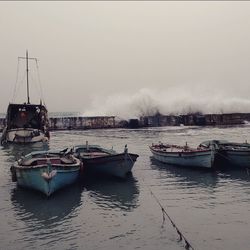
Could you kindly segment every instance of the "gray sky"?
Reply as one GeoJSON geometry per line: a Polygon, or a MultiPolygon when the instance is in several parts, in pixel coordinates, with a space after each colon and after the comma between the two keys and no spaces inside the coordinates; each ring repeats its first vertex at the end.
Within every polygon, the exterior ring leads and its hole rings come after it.
{"type": "MultiPolygon", "coordinates": [[[[7,106],[12,99],[15,85],[17,68],[17,57],[24,56],[27,48],[30,56],[38,58],[44,99],[49,111],[78,111],[86,115],[112,114],[124,116],[132,116],[158,109],[164,113],[196,111],[211,112],[250,112],[250,69],[250,2],[233,1],[229,2],[203,1],[185,2],[153,1],[135,1],[51,2],[21,2],[0,2],[0,30],[1,34],[0,61],[0,85],[1,91],[0,112],[6,112],[7,106]]],[[[38,81],[36,77],[35,64],[31,62],[31,93],[31,102],[38,102],[38,81]]],[[[22,79],[24,75],[24,62],[20,62],[18,88],[16,101],[25,101],[25,83],[22,79]]]]}

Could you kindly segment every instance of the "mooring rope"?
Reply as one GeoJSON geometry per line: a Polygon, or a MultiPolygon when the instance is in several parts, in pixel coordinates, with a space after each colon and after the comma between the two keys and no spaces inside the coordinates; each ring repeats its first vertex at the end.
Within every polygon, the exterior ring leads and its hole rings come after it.
{"type": "MultiPolygon", "coordinates": [[[[172,225],[176,230],[177,234],[179,235],[179,239],[180,241],[184,240],[185,244],[185,249],[190,250],[190,249],[194,250],[193,246],[190,243],[187,239],[183,234],[171,217],[169,215],[166,210],[163,206],[159,200],[148,185],[145,184],[146,187],[148,188],[151,194],[157,203],[160,207],[162,212],[163,218],[163,223],[165,220],[165,215],[167,216],[172,225]]],[[[143,181],[145,183],[144,178],[143,181]]]]}
{"type": "Polygon", "coordinates": [[[227,159],[225,160],[231,161],[231,158],[225,155],[224,155],[217,150],[217,152],[216,153],[221,156],[221,157],[227,159]]]}
{"type": "MultiPolygon", "coordinates": [[[[143,177],[143,181],[145,185],[149,190],[151,194],[160,207],[162,212],[163,220],[163,224],[165,220],[165,215],[167,216],[170,221],[172,225],[176,230],[179,236],[179,240],[181,241],[184,240],[185,244],[185,248],[188,250],[194,250],[194,249],[187,239],[183,234],[181,231],[174,222],[169,215],[166,210],[163,206],[159,200],[148,185],[147,186],[143,177]]],[[[127,154],[132,163],[133,161],[128,152],[127,154]]]]}
{"type": "Polygon", "coordinates": [[[134,162],[129,153],[127,153],[128,156],[132,163],[134,163],[134,162]]]}

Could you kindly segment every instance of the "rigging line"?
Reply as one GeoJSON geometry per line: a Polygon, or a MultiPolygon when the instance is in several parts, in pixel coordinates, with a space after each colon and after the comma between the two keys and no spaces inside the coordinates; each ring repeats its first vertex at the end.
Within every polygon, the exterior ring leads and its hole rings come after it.
{"type": "MultiPolygon", "coordinates": [[[[165,216],[163,215],[166,215],[170,221],[172,225],[176,230],[180,238],[179,240],[181,241],[184,240],[186,245],[185,246],[186,249],[190,249],[194,250],[194,249],[187,239],[176,225],[167,212],[159,200],[148,185],[145,185],[149,190],[151,194],[157,203],[160,207],[162,211],[163,217],[163,223],[165,220],[165,216]]],[[[143,182],[146,184],[144,180],[144,178],[143,177],[143,182]]]]}
{"type": "Polygon", "coordinates": [[[43,101],[45,105],[45,100],[44,99],[42,87],[41,82],[40,74],[39,70],[38,61],[39,60],[35,59],[37,71],[39,86],[40,86],[41,98],[43,101]]]}
{"type": "Polygon", "coordinates": [[[19,60],[21,59],[18,58],[17,66],[16,77],[14,89],[13,94],[12,101],[13,103],[16,95],[17,88],[17,84],[19,72],[19,60]]]}
{"type": "MultiPolygon", "coordinates": [[[[36,86],[38,85],[34,83],[37,82],[35,78],[33,76],[33,71],[30,70],[30,72],[29,76],[31,80],[31,81],[33,84],[34,82],[33,87],[34,85],[37,91],[38,93],[39,91],[39,86],[36,86]]],[[[38,96],[39,96],[39,95],[38,94],[38,96]]],[[[41,98],[41,97],[40,96],[40,98],[41,98]]]]}
{"type": "Polygon", "coordinates": [[[17,92],[19,92],[19,90],[21,86],[24,82],[26,75],[26,71],[25,73],[24,71],[23,76],[21,80],[19,85],[18,86],[17,90],[16,89],[15,99],[16,97],[17,92]]]}

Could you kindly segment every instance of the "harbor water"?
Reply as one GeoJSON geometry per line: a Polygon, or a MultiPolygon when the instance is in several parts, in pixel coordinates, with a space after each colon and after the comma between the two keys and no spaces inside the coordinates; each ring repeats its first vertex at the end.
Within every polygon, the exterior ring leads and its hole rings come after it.
{"type": "Polygon", "coordinates": [[[48,145],[35,144],[31,146],[10,145],[0,149],[0,249],[8,250],[29,249],[77,249],[92,250],[99,249],[106,250],[127,249],[159,250],[166,249],[185,249],[185,241],[180,239],[176,227],[182,233],[194,249],[211,250],[233,250],[237,249],[248,250],[250,243],[250,176],[248,170],[214,171],[207,171],[181,168],[162,164],[152,159],[148,146],[154,143],[162,142],[183,145],[187,142],[191,146],[196,146],[202,141],[214,139],[224,139],[237,142],[244,142],[250,139],[250,125],[234,127],[167,127],[140,129],[135,130],[121,129],[70,131],[56,131],[51,133],[51,139],[48,145]],[[17,187],[16,183],[11,181],[10,167],[14,161],[22,155],[34,150],[48,149],[63,149],[74,145],[85,144],[86,140],[90,144],[98,144],[104,147],[113,148],[119,152],[123,151],[126,143],[129,151],[139,155],[131,174],[126,180],[93,176],[55,193],[48,199],[39,193],[17,187]],[[176,226],[167,217],[163,215],[159,202],[176,226]]]}

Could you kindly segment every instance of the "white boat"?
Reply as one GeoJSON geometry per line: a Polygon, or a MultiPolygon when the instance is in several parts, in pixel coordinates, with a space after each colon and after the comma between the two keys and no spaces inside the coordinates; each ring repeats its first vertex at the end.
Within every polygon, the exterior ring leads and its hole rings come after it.
{"type": "Polygon", "coordinates": [[[103,148],[98,145],[89,145],[87,142],[86,145],[80,145],[73,148],[74,155],[82,161],[84,168],[87,172],[91,172],[95,174],[111,175],[116,177],[125,178],[130,171],[131,171],[138,156],[137,154],[128,153],[127,146],[125,146],[124,152],[118,153],[112,149],[107,149],[103,148]]]}
{"type": "Polygon", "coordinates": [[[191,148],[187,145],[183,146],[173,145],[160,143],[158,144],[152,144],[152,146],[149,146],[154,158],[159,161],[168,164],[172,165],[176,165],[186,167],[193,167],[210,169],[213,167],[214,159],[214,149],[191,148]]]}
{"type": "Polygon", "coordinates": [[[234,168],[250,168],[250,144],[246,142],[245,143],[241,143],[231,142],[224,140],[209,140],[211,141],[206,141],[201,143],[200,146],[204,148],[209,148],[212,144],[216,149],[215,157],[216,165],[219,168],[227,168],[225,169],[234,168]]]}
{"type": "Polygon", "coordinates": [[[29,94],[28,60],[32,59],[36,60],[36,58],[28,58],[28,52],[26,52],[26,57],[20,59],[26,59],[27,73],[27,103],[20,104],[10,103],[8,106],[6,118],[6,125],[3,131],[1,139],[1,144],[3,145],[6,143],[22,143],[43,142],[48,141],[50,136],[49,133],[49,127],[48,112],[44,104],[40,100],[40,104],[31,104],[29,94]]]}

